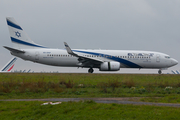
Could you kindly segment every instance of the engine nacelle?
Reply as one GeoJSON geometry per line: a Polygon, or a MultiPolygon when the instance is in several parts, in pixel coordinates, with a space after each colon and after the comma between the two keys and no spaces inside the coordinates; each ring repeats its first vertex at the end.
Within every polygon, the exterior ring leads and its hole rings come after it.
{"type": "Polygon", "coordinates": [[[100,68],[99,70],[102,71],[116,71],[120,70],[120,63],[118,62],[103,62],[105,63],[101,63],[100,68]]]}

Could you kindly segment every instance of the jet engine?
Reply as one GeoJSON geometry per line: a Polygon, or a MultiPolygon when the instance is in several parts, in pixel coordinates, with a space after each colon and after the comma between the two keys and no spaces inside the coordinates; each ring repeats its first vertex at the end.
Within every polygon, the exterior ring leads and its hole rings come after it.
{"type": "Polygon", "coordinates": [[[100,64],[100,69],[98,70],[103,71],[116,71],[120,70],[120,63],[118,62],[104,62],[100,64]]]}

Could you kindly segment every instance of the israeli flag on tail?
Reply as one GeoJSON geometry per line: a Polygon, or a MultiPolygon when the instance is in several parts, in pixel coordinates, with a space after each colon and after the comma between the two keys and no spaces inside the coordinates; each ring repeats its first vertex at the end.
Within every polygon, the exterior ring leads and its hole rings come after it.
{"type": "Polygon", "coordinates": [[[14,66],[14,64],[17,59],[16,57],[12,58],[1,70],[1,72],[10,72],[14,66]]]}
{"type": "Polygon", "coordinates": [[[15,20],[15,19],[11,17],[8,17],[6,18],[9,31],[11,40],[13,44],[13,47],[16,49],[27,49],[31,48],[29,49],[38,48],[36,47],[41,48],[46,48],[33,42],[22,28],[15,20]]]}

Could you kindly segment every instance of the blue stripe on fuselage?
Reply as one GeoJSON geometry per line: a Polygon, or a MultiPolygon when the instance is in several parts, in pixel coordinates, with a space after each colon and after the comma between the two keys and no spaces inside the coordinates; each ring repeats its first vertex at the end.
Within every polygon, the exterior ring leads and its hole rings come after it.
{"type": "Polygon", "coordinates": [[[19,26],[7,20],[7,24],[10,26],[15,28],[18,29],[22,30],[23,29],[19,26]]]}
{"type": "Polygon", "coordinates": [[[45,47],[34,44],[23,41],[15,38],[11,37],[12,42],[16,42],[16,43],[30,46],[35,47],[36,47],[47,48],[45,47]]]}
{"type": "Polygon", "coordinates": [[[131,68],[142,68],[142,67],[134,63],[124,59],[115,57],[111,55],[104,54],[91,52],[82,51],[76,50],[72,50],[75,52],[79,52],[89,54],[103,57],[108,56],[105,58],[109,59],[119,62],[128,66],[131,68]],[[112,57],[107,57],[110,56],[112,57]]]}

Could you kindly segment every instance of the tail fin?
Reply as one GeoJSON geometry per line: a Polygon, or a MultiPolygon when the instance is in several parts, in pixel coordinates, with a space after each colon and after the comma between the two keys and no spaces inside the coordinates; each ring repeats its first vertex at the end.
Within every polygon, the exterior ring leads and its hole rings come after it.
{"type": "Polygon", "coordinates": [[[15,19],[11,17],[8,17],[6,18],[9,31],[11,40],[13,44],[13,47],[17,49],[27,49],[31,48],[30,49],[39,47],[42,48],[46,48],[33,42],[26,33],[18,24],[15,20],[15,19]]]}
{"type": "Polygon", "coordinates": [[[17,59],[16,57],[12,58],[1,70],[1,71],[6,72],[7,72],[11,71],[14,66],[14,64],[17,59]]]}
{"type": "Polygon", "coordinates": [[[174,74],[175,74],[177,73],[173,70],[170,71],[174,74]]]}

